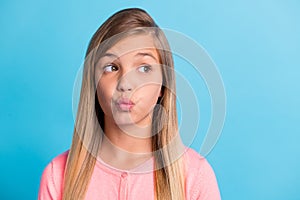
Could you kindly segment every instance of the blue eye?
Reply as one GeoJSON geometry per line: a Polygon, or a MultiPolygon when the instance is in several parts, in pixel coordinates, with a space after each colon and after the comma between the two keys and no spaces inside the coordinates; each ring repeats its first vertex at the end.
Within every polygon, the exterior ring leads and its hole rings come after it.
{"type": "Polygon", "coordinates": [[[110,72],[117,71],[119,68],[116,66],[112,64],[110,64],[103,67],[103,69],[104,72],[110,72]]]}
{"type": "Polygon", "coordinates": [[[144,66],[140,66],[138,69],[138,71],[145,73],[147,73],[151,71],[151,69],[152,71],[151,66],[147,65],[142,65],[144,66]]]}

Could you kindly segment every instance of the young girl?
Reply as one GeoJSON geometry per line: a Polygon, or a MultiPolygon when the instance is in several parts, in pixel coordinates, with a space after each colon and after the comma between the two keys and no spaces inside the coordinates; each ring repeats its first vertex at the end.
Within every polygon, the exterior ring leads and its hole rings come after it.
{"type": "Polygon", "coordinates": [[[185,199],[210,200],[220,199],[218,187],[214,173],[207,161],[192,149],[184,146],[181,142],[178,131],[175,86],[175,77],[172,54],[165,36],[145,10],[135,8],[122,10],[111,16],[94,34],[89,44],[84,65],[81,90],[72,144],[70,150],[54,158],[44,171],[41,180],[38,198],[42,200],[51,200],[98,199],[103,200],[114,199],[134,199],[181,200],[185,199]]]}

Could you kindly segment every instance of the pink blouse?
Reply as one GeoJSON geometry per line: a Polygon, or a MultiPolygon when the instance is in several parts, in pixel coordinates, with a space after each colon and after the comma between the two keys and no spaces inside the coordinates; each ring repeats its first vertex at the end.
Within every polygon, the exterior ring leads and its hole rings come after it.
{"type": "MultiPolygon", "coordinates": [[[[89,200],[137,200],[154,200],[154,186],[153,173],[150,168],[148,171],[146,167],[153,166],[153,158],[133,170],[120,170],[112,167],[100,160],[97,161],[84,199],[89,200]]],[[[185,176],[185,186],[186,200],[220,200],[220,195],[215,175],[211,167],[205,158],[200,156],[197,152],[190,148],[183,154],[186,171],[185,176]]],[[[62,200],[63,182],[63,175],[68,154],[68,150],[52,160],[47,166],[44,171],[41,178],[40,187],[38,197],[39,200],[62,200]]]]}

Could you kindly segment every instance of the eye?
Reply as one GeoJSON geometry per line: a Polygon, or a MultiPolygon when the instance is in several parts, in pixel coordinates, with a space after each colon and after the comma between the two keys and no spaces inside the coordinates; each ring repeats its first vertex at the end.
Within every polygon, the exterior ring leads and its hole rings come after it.
{"type": "Polygon", "coordinates": [[[119,69],[116,65],[112,64],[109,64],[103,67],[103,69],[104,72],[110,72],[117,71],[119,69]]]}
{"type": "Polygon", "coordinates": [[[149,73],[152,69],[151,70],[151,66],[147,65],[142,65],[144,66],[140,66],[138,69],[138,71],[145,73],[149,73]]]}

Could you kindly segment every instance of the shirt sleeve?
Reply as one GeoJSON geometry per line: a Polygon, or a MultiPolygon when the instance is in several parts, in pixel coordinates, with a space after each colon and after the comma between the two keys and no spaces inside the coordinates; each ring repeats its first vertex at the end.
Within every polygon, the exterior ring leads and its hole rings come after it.
{"type": "Polygon", "coordinates": [[[67,159],[69,150],[64,152],[56,157],[47,165],[42,174],[42,176],[40,182],[40,186],[38,196],[38,200],[61,200],[62,198],[63,185],[64,177],[64,173],[67,159]]]}
{"type": "Polygon", "coordinates": [[[198,171],[196,175],[196,182],[194,186],[194,192],[193,190],[192,200],[219,200],[221,199],[219,190],[215,174],[212,168],[205,158],[199,158],[201,159],[200,164],[198,171]]]}
{"type": "Polygon", "coordinates": [[[53,177],[53,161],[49,163],[44,170],[41,178],[39,191],[38,196],[38,200],[57,200],[57,192],[55,188],[53,177]]]}

